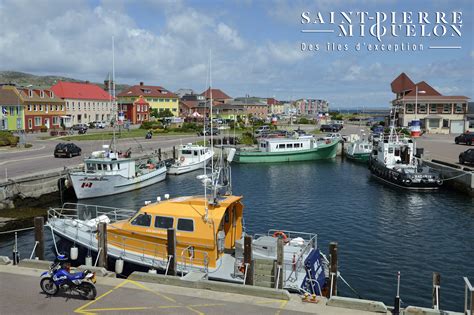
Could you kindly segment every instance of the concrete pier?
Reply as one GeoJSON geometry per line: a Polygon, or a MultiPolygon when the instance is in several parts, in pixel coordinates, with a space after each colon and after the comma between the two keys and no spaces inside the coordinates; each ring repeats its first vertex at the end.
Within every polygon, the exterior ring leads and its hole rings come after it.
{"type": "MultiPolygon", "coordinates": [[[[40,273],[48,268],[49,262],[33,260],[22,261],[19,266],[0,264],[0,302],[2,314],[55,314],[60,313],[97,314],[109,312],[125,314],[151,314],[155,313],[174,314],[319,314],[337,315],[354,314],[391,314],[390,310],[381,302],[339,297],[328,299],[317,296],[317,303],[304,302],[299,295],[289,294],[284,290],[278,290],[202,280],[194,281],[185,280],[177,277],[143,273],[134,273],[127,279],[117,279],[103,273],[97,273],[97,298],[93,301],[85,301],[73,292],[61,291],[56,296],[48,297],[39,288],[40,273]]],[[[403,310],[402,314],[462,314],[410,306],[403,310]]]]}

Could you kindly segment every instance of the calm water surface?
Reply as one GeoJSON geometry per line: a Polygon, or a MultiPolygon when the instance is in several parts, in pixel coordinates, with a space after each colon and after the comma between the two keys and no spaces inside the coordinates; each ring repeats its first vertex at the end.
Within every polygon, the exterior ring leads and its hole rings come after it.
{"type": "MultiPolygon", "coordinates": [[[[451,191],[442,191],[434,193],[421,193],[402,191],[387,186],[370,177],[367,167],[339,159],[329,161],[307,162],[287,164],[245,165],[233,165],[233,194],[244,195],[246,231],[251,234],[264,232],[273,228],[317,233],[319,247],[327,253],[329,241],[337,241],[339,248],[339,267],[342,275],[363,298],[383,301],[388,305],[392,305],[396,290],[396,272],[401,271],[401,296],[404,306],[411,305],[431,307],[432,291],[432,272],[441,272],[441,309],[462,311],[464,300],[464,285],[462,277],[467,276],[474,281],[474,199],[451,191]]],[[[138,191],[86,202],[126,208],[138,208],[147,200],[156,200],[157,196],[169,193],[171,197],[193,194],[202,194],[202,185],[195,178],[198,172],[169,178],[165,181],[138,191]]],[[[25,232],[20,235],[22,258],[29,256],[33,246],[33,232],[25,232]]],[[[13,238],[1,240],[0,254],[11,255],[13,238]]],[[[339,286],[342,295],[355,297],[341,282],[339,286]]],[[[52,245],[51,234],[47,232],[47,241],[52,245]]]]}

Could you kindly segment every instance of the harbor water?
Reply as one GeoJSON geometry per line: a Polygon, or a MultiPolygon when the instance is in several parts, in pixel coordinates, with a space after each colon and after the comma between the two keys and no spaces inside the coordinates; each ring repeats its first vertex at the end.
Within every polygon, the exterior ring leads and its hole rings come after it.
{"type": "MultiPolygon", "coordinates": [[[[441,273],[441,309],[462,311],[464,300],[464,275],[474,281],[474,199],[454,191],[443,190],[432,193],[409,192],[390,187],[371,177],[366,166],[338,158],[333,160],[295,163],[232,165],[233,194],[244,196],[246,233],[263,233],[270,229],[277,229],[318,233],[318,246],[327,253],[329,241],[338,241],[339,269],[344,278],[362,298],[382,301],[391,306],[396,294],[397,272],[401,272],[401,292],[402,306],[413,305],[431,307],[432,295],[432,272],[441,273]]],[[[84,203],[137,209],[148,200],[153,201],[167,193],[172,197],[203,194],[202,184],[196,178],[198,172],[173,177],[168,177],[165,181],[143,189],[120,195],[88,200],[84,203]]],[[[34,242],[34,231],[19,233],[19,247],[22,258],[29,258],[34,242]]],[[[14,240],[13,235],[0,239],[0,255],[11,255],[14,240]]],[[[51,233],[46,228],[47,258],[53,258],[51,233]]],[[[342,296],[358,297],[341,282],[338,286],[342,296]]]]}

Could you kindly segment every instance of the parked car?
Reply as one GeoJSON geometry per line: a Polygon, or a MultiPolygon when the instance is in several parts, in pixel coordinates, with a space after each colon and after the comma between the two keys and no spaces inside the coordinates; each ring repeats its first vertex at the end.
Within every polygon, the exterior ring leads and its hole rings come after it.
{"type": "Polygon", "coordinates": [[[320,130],[322,132],[336,132],[340,130],[336,125],[332,125],[324,124],[325,125],[321,125],[320,130]]]}
{"type": "Polygon", "coordinates": [[[82,128],[78,130],[78,134],[84,134],[88,131],[86,130],[88,129],[82,128]]]}
{"type": "Polygon", "coordinates": [[[474,149],[469,149],[459,154],[459,162],[460,164],[471,163],[469,164],[474,164],[474,149]]]}
{"type": "Polygon", "coordinates": [[[341,131],[339,130],[343,129],[343,125],[342,124],[334,123],[336,124],[332,124],[332,125],[336,132],[337,131],[341,131]]]}
{"type": "Polygon", "coordinates": [[[264,133],[268,133],[270,131],[270,127],[266,125],[265,125],[258,127],[255,131],[255,135],[259,135],[264,133]]]}
{"type": "Polygon", "coordinates": [[[80,124],[76,124],[72,126],[72,129],[75,130],[86,129],[87,131],[88,127],[87,124],[82,123],[80,124]]]}
{"type": "Polygon", "coordinates": [[[319,139],[325,140],[329,140],[334,141],[336,140],[339,141],[343,140],[343,138],[341,134],[339,133],[330,133],[325,136],[319,139]]]}
{"type": "Polygon", "coordinates": [[[73,143],[61,143],[57,144],[54,150],[54,157],[66,157],[70,158],[73,156],[77,156],[81,155],[81,148],[76,145],[73,143]]]}
{"type": "Polygon", "coordinates": [[[98,121],[94,122],[94,124],[95,128],[104,129],[105,127],[105,122],[101,121],[98,121]]]}
{"type": "MultiPolygon", "coordinates": [[[[218,128],[212,128],[212,135],[216,135],[220,134],[220,132],[218,128]]],[[[211,128],[206,128],[205,131],[205,135],[207,136],[211,135],[211,128]]],[[[203,136],[204,134],[203,130],[201,130],[198,134],[198,135],[203,136]]]]}
{"type": "Polygon", "coordinates": [[[455,138],[454,140],[456,144],[464,143],[471,146],[474,141],[474,133],[464,133],[456,137],[455,138]]]}

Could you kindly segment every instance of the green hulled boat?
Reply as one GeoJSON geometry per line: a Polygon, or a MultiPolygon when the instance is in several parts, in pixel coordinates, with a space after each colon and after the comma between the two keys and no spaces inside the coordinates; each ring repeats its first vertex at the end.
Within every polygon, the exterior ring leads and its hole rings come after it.
{"type": "Polygon", "coordinates": [[[362,162],[367,163],[370,157],[371,152],[373,147],[371,143],[367,140],[360,140],[350,143],[345,149],[345,156],[349,159],[359,162],[362,162]]]}
{"type": "Polygon", "coordinates": [[[271,138],[259,140],[257,149],[251,150],[238,150],[234,157],[234,161],[238,163],[260,163],[283,162],[304,161],[334,158],[336,156],[338,141],[317,141],[312,137],[304,136],[306,137],[294,138],[271,138]]]}

